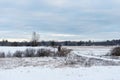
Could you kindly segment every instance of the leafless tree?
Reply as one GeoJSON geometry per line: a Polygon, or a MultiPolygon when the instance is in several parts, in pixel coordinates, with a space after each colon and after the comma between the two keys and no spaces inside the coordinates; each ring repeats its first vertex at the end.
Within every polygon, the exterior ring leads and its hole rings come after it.
{"type": "Polygon", "coordinates": [[[40,35],[35,32],[33,32],[32,36],[32,40],[31,43],[32,41],[32,46],[37,46],[39,41],[40,36],[39,38],[39,36],[40,35]]]}

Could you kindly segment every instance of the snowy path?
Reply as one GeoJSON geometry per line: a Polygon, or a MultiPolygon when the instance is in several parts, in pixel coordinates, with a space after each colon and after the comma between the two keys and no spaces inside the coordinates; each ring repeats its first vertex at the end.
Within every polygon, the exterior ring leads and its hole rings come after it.
{"type": "Polygon", "coordinates": [[[67,64],[77,64],[83,66],[113,66],[111,65],[116,66],[114,65],[118,66],[119,65],[120,67],[120,59],[116,59],[108,58],[97,56],[82,54],[76,51],[72,51],[68,56],[66,60],[67,64]]]}

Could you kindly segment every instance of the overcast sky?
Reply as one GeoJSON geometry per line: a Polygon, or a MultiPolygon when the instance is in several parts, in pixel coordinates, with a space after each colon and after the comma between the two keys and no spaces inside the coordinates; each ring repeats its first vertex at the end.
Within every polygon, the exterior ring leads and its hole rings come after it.
{"type": "Polygon", "coordinates": [[[14,40],[18,41],[25,40],[29,40],[31,37],[32,32],[36,32],[40,34],[41,41],[42,40],[93,40],[97,41],[100,40],[104,40],[111,39],[109,40],[115,39],[119,39],[120,37],[120,0],[0,0],[0,39],[7,39],[12,41],[14,40]]]}

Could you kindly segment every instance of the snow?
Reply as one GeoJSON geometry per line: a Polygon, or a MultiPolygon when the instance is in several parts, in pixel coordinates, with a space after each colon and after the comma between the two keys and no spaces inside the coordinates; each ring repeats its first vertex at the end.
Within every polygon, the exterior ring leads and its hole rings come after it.
{"type": "Polygon", "coordinates": [[[78,68],[69,68],[71,67],[63,68],[51,68],[35,67],[21,67],[13,69],[1,70],[0,71],[0,80],[120,80],[120,75],[119,77],[120,70],[120,66],[102,66],[100,67],[96,66],[94,67],[86,68],[82,67],[78,68]]]}
{"type": "Polygon", "coordinates": [[[5,46],[0,46],[0,52],[5,52],[5,54],[11,53],[11,54],[19,50],[19,51],[23,51],[30,48],[35,49],[47,49],[52,51],[56,51],[57,49],[56,48],[48,47],[41,46],[39,47],[29,47],[21,46],[23,47],[15,46],[17,47],[5,46]]]}
{"type": "MultiPolygon", "coordinates": [[[[104,46],[63,46],[63,48],[67,48],[72,49],[77,52],[81,54],[92,55],[98,55],[96,56],[104,55],[110,52],[110,50],[115,46],[106,46],[108,47],[104,46]]],[[[39,47],[27,47],[23,46],[21,47],[17,46],[17,47],[6,46],[2,47],[4,46],[0,46],[0,52],[5,52],[6,54],[9,53],[13,53],[18,50],[21,51],[23,51],[29,48],[36,49],[42,49],[40,48],[44,49],[48,49],[53,51],[57,51],[57,49],[56,48],[48,47],[41,46],[39,47]]]]}
{"type": "MultiPolygon", "coordinates": [[[[73,50],[71,53],[67,58],[63,57],[43,57],[25,58],[0,58],[0,80],[120,80],[120,75],[119,77],[120,71],[120,60],[118,59],[111,59],[100,57],[101,56],[105,55],[110,52],[110,50],[115,46],[107,46],[109,47],[101,46],[95,46],[71,47],[67,47],[63,46],[66,48],[73,49],[73,50]],[[67,60],[69,61],[69,59],[73,61],[75,60],[76,62],[76,59],[78,63],[76,64],[66,64],[67,60]],[[92,63],[92,66],[81,66],[89,63],[91,65],[92,63]],[[70,57],[72,58],[69,58],[70,57]]],[[[10,52],[13,53],[18,50],[23,51],[28,48],[39,49],[43,48],[45,49],[56,50],[56,49],[51,47],[47,47],[41,46],[43,47],[0,47],[0,51],[3,52],[7,53],[6,54],[10,52]]]]}
{"type": "Polygon", "coordinates": [[[79,56],[90,58],[94,58],[99,59],[111,61],[120,61],[120,60],[116,59],[111,59],[103,57],[95,56],[91,55],[81,54],[79,52],[73,51],[73,53],[79,56]]]}
{"type": "Polygon", "coordinates": [[[77,52],[81,54],[92,55],[98,55],[96,56],[104,55],[110,52],[111,49],[115,47],[116,46],[63,46],[66,48],[72,49],[77,52]]]}
{"type": "Polygon", "coordinates": [[[36,57],[32,58],[0,58],[0,69],[11,69],[21,67],[25,67],[32,66],[36,67],[40,66],[53,68],[57,67],[61,67],[64,66],[65,60],[65,58],[64,57],[58,58],[60,57],[36,57]]]}

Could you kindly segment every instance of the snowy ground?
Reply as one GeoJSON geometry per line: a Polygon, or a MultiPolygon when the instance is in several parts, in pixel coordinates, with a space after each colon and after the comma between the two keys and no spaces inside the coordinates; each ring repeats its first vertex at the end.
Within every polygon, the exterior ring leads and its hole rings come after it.
{"type": "Polygon", "coordinates": [[[11,54],[17,51],[23,51],[30,48],[31,49],[32,48],[33,49],[37,49],[35,50],[40,49],[45,49],[49,50],[56,51],[56,49],[51,47],[43,47],[45,46],[37,47],[28,47],[22,46],[24,47],[20,47],[16,46],[18,47],[12,47],[6,46],[2,47],[4,46],[0,46],[0,52],[5,52],[5,54],[11,53],[11,54]]]}
{"type": "Polygon", "coordinates": [[[93,55],[98,55],[96,56],[104,55],[110,52],[111,49],[115,47],[116,46],[63,46],[66,48],[73,49],[75,51],[80,53],[80,54],[93,55]]]}
{"type": "MultiPolygon", "coordinates": [[[[72,52],[67,58],[52,57],[34,58],[0,58],[0,80],[120,80],[120,75],[119,77],[120,71],[120,60],[118,59],[111,59],[100,57],[101,56],[106,54],[110,52],[110,50],[114,47],[107,47],[99,46],[101,47],[95,46],[89,47],[86,46],[82,47],[66,47],[74,50],[72,52]],[[68,63],[72,61],[73,62],[75,61],[76,64],[70,63],[70,64],[68,63]],[[91,65],[89,66],[84,66],[86,65],[91,65]],[[71,57],[72,55],[72,59],[71,57]]],[[[7,53],[10,52],[14,52],[17,50],[24,50],[29,47],[0,47],[0,50],[7,53]]],[[[45,48],[47,47],[34,47],[36,49],[41,48],[45,48]]],[[[51,49],[54,50],[53,48],[49,47],[48,46],[47,49],[51,49]]],[[[30,46],[29,48],[31,48],[30,46]]]]}
{"type": "MultiPolygon", "coordinates": [[[[93,55],[104,55],[110,52],[111,49],[115,47],[113,46],[64,46],[63,48],[73,49],[75,51],[81,53],[79,54],[93,55]]],[[[39,47],[23,47],[25,46],[21,47],[14,47],[4,46],[6,47],[0,46],[0,52],[5,52],[6,54],[9,53],[13,53],[18,50],[23,51],[29,48],[35,49],[39,49],[44,48],[42,49],[46,48],[44,49],[50,49],[51,50],[56,51],[56,49],[49,47],[43,47],[45,46],[39,47]]]]}
{"type": "Polygon", "coordinates": [[[109,66],[105,67],[101,66],[100,67],[96,66],[94,67],[86,68],[82,67],[78,68],[68,68],[70,67],[64,68],[51,68],[35,67],[22,67],[11,69],[4,70],[0,70],[0,80],[120,80],[120,67],[118,66],[109,66]]]}

